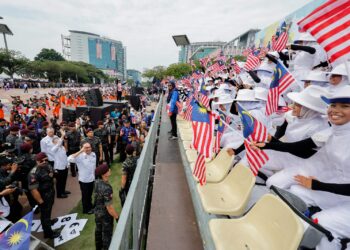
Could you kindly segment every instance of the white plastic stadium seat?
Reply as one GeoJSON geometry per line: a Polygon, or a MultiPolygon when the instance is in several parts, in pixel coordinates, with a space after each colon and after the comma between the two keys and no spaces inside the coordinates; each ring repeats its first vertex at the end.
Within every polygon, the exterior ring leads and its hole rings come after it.
{"type": "Polygon", "coordinates": [[[222,181],[229,171],[233,164],[234,160],[234,156],[235,155],[231,156],[227,153],[227,149],[221,149],[221,150],[217,156],[210,162],[206,163],[206,180],[208,183],[213,182],[218,182],[222,181]]]}
{"type": "Polygon", "coordinates": [[[204,210],[209,213],[214,214],[226,215],[235,216],[239,216],[243,214],[249,199],[252,190],[255,183],[255,177],[249,168],[241,164],[237,164],[231,171],[224,180],[218,183],[208,183],[203,186],[197,185],[197,189],[199,193],[204,210]]]}
{"type": "Polygon", "coordinates": [[[191,133],[184,133],[180,134],[180,138],[184,141],[192,141],[193,135],[192,130],[191,133]]]}
{"type": "Polygon", "coordinates": [[[209,223],[210,229],[216,250],[238,249],[237,250],[257,249],[262,250],[297,250],[302,238],[304,230],[303,226],[300,220],[284,202],[277,197],[271,194],[265,194],[246,215],[238,219],[212,219],[209,223]]]}
{"type": "Polygon", "coordinates": [[[189,163],[195,163],[195,162],[197,158],[197,151],[192,149],[188,149],[190,150],[186,150],[186,156],[189,163]]]}

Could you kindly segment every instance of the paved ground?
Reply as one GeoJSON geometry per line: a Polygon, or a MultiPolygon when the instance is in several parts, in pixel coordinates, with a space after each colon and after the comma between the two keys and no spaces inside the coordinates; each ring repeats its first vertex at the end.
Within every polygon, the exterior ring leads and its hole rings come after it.
{"type": "Polygon", "coordinates": [[[157,158],[150,217],[149,228],[147,243],[147,249],[158,250],[168,249],[169,250],[173,249],[190,250],[203,249],[203,247],[199,231],[186,178],[182,163],[177,141],[168,141],[168,132],[170,129],[170,121],[167,116],[165,106],[163,110],[159,144],[157,158]]]}

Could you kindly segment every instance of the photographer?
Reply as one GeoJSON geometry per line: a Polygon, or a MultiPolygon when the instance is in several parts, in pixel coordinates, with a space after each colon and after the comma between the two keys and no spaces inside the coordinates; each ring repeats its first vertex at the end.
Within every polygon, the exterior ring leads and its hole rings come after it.
{"type": "Polygon", "coordinates": [[[21,192],[21,190],[18,186],[18,184],[15,180],[16,172],[18,168],[18,167],[17,163],[14,163],[13,159],[3,156],[0,159],[0,191],[2,191],[8,188],[13,189],[17,189],[13,192],[11,192],[5,196],[6,202],[9,204],[10,208],[10,214],[6,217],[13,222],[14,222],[21,218],[21,213],[22,207],[20,203],[18,201],[18,197],[21,192]]]}

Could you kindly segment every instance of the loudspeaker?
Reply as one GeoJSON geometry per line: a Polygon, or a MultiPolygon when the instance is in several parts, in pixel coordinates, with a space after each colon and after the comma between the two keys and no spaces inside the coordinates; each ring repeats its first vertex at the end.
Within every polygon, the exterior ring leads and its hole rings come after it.
{"type": "Polygon", "coordinates": [[[63,108],[62,111],[62,120],[66,122],[75,122],[76,118],[76,112],[74,108],[63,108]]]}
{"type": "Polygon", "coordinates": [[[105,114],[106,112],[110,113],[113,109],[113,106],[114,105],[105,103],[101,106],[97,107],[83,106],[78,106],[76,109],[76,113],[78,117],[82,115],[83,114],[88,114],[93,122],[96,124],[97,124],[97,122],[104,119],[105,118],[105,114]]]}
{"type": "Polygon", "coordinates": [[[103,99],[101,93],[99,89],[92,89],[90,90],[85,92],[84,95],[86,99],[87,106],[92,106],[96,107],[104,105],[103,104],[103,99]]]}
{"type": "Polygon", "coordinates": [[[130,96],[129,99],[129,101],[132,107],[137,111],[139,111],[141,105],[140,98],[139,96],[130,96]]]}
{"type": "Polygon", "coordinates": [[[142,95],[140,94],[143,94],[144,88],[142,87],[132,87],[131,90],[131,95],[133,96],[138,94],[142,95]]]}

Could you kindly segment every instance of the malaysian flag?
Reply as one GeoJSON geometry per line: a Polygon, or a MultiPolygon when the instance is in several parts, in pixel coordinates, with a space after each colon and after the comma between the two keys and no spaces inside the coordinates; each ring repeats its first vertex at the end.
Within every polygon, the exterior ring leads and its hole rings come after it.
{"type": "Polygon", "coordinates": [[[224,120],[226,123],[226,116],[223,112],[219,110],[218,121],[219,122],[218,125],[217,133],[214,147],[214,151],[215,153],[219,153],[220,149],[220,142],[226,126],[225,125],[223,122],[224,120]]]}
{"type": "Polygon", "coordinates": [[[187,87],[191,88],[192,87],[191,82],[189,79],[189,77],[184,77],[183,76],[182,81],[187,87]]]}
{"type": "Polygon", "coordinates": [[[195,70],[192,75],[192,78],[196,80],[200,79],[201,77],[202,79],[202,75],[203,75],[201,71],[199,70],[195,70]]]}
{"type": "Polygon", "coordinates": [[[286,22],[283,22],[278,31],[276,31],[276,33],[272,38],[272,50],[279,52],[286,48],[286,45],[288,41],[288,33],[287,29],[286,22]]]}
{"type": "Polygon", "coordinates": [[[306,31],[310,33],[324,49],[327,53],[329,60],[332,64],[334,66],[344,62],[350,58],[350,0],[330,0],[317,8],[302,20],[298,22],[301,31],[306,31]]]}
{"type": "Polygon", "coordinates": [[[234,58],[233,59],[232,57],[231,62],[230,64],[234,67],[233,68],[236,74],[240,74],[241,73],[241,69],[238,64],[234,58]]]}
{"type": "Polygon", "coordinates": [[[225,65],[225,63],[221,60],[218,61],[214,64],[210,66],[211,67],[207,69],[211,71],[212,71],[213,75],[214,74],[221,71],[226,68],[225,65]]]}
{"type": "Polygon", "coordinates": [[[249,55],[254,51],[250,48],[246,48],[242,53],[242,55],[247,57],[249,55]]]}
{"type": "Polygon", "coordinates": [[[260,65],[260,61],[259,57],[258,57],[251,53],[251,54],[248,55],[246,62],[244,66],[244,68],[246,71],[250,71],[254,69],[260,65]]]}
{"type": "Polygon", "coordinates": [[[191,121],[192,119],[192,107],[193,109],[192,105],[194,102],[193,97],[191,96],[189,97],[188,97],[185,103],[186,103],[186,110],[184,114],[184,119],[188,121],[191,121]]]}
{"type": "Polygon", "coordinates": [[[193,102],[192,107],[192,120],[193,136],[193,140],[192,144],[195,150],[200,154],[207,158],[211,158],[212,156],[213,143],[214,125],[215,120],[212,114],[202,107],[195,102],[193,102]]]}
{"type": "Polygon", "coordinates": [[[207,91],[205,89],[205,82],[203,78],[202,81],[200,89],[200,93],[201,93],[199,101],[206,109],[209,109],[209,103],[210,101],[207,95],[207,91]]]}
{"type": "Polygon", "coordinates": [[[209,62],[210,62],[210,58],[208,57],[206,57],[199,60],[199,61],[202,67],[206,68],[209,62]]]}
{"type": "Polygon", "coordinates": [[[196,160],[193,172],[193,175],[199,179],[200,185],[204,185],[206,182],[206,173],[205,158],[202,154],[198,154],[198,156],[196,160]]]}
{"type": "Polygon", "coordinates": [[[274,74],[271,82],[270,85],[267,102],[266,105],[266,115],[268,116],[277,111],[278,109],[278,104],[280,95],[292,84],[296,81],[291,73],[285,68],[283,64],[278,61],[274,70],[274,74]]]}
{"type": "Polygon", "coordinates": [[[265,126],[260,122],[253,117],[251,115],[248,111],[244,110],[239,104],[238,107],[238,112],[242,122],[243,127],[244,143],[246,150],[246,154],[248,162],[252,171],[255,176],[257,175],[258,171],[269,159],[266,153],[260,149],[256,150],[253,150],[250,145],[250,142],[265,142],[268,136],[267,130],[265,126]]]}

